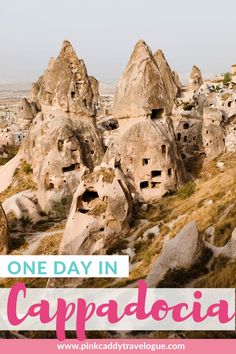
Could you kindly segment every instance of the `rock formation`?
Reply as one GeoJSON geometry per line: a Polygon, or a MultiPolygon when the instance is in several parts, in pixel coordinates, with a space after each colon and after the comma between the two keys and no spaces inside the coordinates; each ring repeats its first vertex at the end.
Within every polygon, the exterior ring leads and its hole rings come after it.
{"type": "Polygon", "coordinates": [[[132,208],[132,200],[123,175],[117,167],[114,171],[110,166],[102,165],[95,168],[94,172],[84,176],[74,195],[70,212],[60,249],[60,254],[105,254],[120,237],[126,236],[129,229],[129,224],[132,208]]]}
{"type": "Polygon", "coordinates": [[[94,77],[93,76],[89,76],[89,78],[93,94],[93,104],[94,110],[95,112],[98,108],[100,104],[100,99],[99,88],[99,84],[98,80],[94,77]]]}
{"type": "Polygon", "coordinates": [[[3,206],[6,216],[8,224],[10,231],[24,231],[34,225],[42,219],[40,215],[40,209],[38,205],[38,201],[36,197],[35,192],[31,191],[24,191],[26,192],[21,192],[14,195],[7,199],[3,202],[3,206]]]}
{"type": "Polygon", "coordinates": [[[161,74],[154,57],[146,43],[141,40],[135,45],[135,47],[125,70],[117,84],[114,98],[113,115],[118,118],[123,118],[130,117],[135,118],[145,116],[151,116],[155,118],[162,116],[163,112],[169,108],[170,104],[164,84],[162,79],[161,74]]]}
{"type": "Polygon", "coordinates": [[[0,205],[0,255],[4,255],[8,254],[9,248],[9,238],[7,222],[4,210],[3,209],[1,203],[0,205]]]}
{"type": "Polygon", "coordinates": [[[30,104],[26,98],[22,98],[20,103],[19,110],[19,119],[24,120],[31,122],[33,119],[35,115],[35,111],[33,111],[33,107],[30,104]]]}
{"type": "Polygon", "coordinates": [[[179,94],[181,90],[182,85],[180,83],[179,79],[177,75],[173,73],[165,57],[163,52],[159,49],[154,53],[154,57],[156,61],[161,74],[162,79],[168,96],[173,106],[174,103],[176,98],[179,94]]]}
{"type": "Polygon", "coordinates": [[[59,201],[63,198],[71,198],[79,183],[80,179],[87,167],[91,170],[100,163],[103,155],[103,149],[95,127],[90,117],[76,117],[68,116],[64,113],[57,112],[53,115],[40,112],[35,119],[28,136],[22,149],[24,149],[24,155],[33,168],[35,179],[38,183],[38,197],[39,203],[42,209],[47,213],[51,208],[51,204],[53,200],[59,201]]]}
{"type": "Polygon", "coordinates": [[[165,122],[159,121],[154,123],[150,118],[131,125],[123,133],[121,132],[114,144],[108,150],[105,157],[105,161],[110,161],[114,158],[114,163],[119,166],[128,179],[134,193],[140,198],[148,201],[160,197],[168,191],[175,190],[178,186],[187,181],[188,177],[186,174],[174,140],[173,127],[170,119],[165,122]]]}
{"type": "MultiPolygon", "coordinates": [[[[77,57],[69,41],[64,41],[60,54],[56,59],[51,57],[47,70],[32,87],[30,104],[25,98],[21,103],[22,115],[29,120],[33,119],[28,135],[23,143],[15,160],[19,164],[22,158],[32,167],[34,180],[38,186],[37,196],[40,209],[47,213],[53,212],[53,205],[58,202],[67,200],[69,209],[70,202],[84,172],[88,168],[91,172],[101,161],[104,153],[99,133],[96,127],[94,115],[99,102],[98,81],[93,77],[88,76],[84,62],[77,57]],[[32,112],[32,107],[38,112],[35,118],[32,112]]],[[[7,164],[3,169],[3,174],[14,174],[14,169],[19,166],[15,164],[11,166],[7,164]]]]}
{"type": "Polygon", "coordinates": [[[202,75],[200,69],[196,66],[194,65],[191,72],[189,80],[189,84],[191,89],[195,91],[196,90],[201,86],[203,82],[202,75]]]}
{"type": "Polygon", "coordinates": [[[189,111],[185,111],[181,108],[175,111],[175,113],[172,117],[174,124],[175,134],[178,148],[180,152],[185,166],[188,172],[194,175],[198,167],[205,155],[205,151],[203,145],[202,128],[203,124],[201,115],[197,112],[193,113],[189,111]]]}
{"type": "Polygon", "coordinates": [[[77,58],[77,57],[75,52],[69,41],[64,41],[60,54],[54,61],[54,59],[49,62],[48,68],[38,83],[39,89],[38,93],[36,97],[42,109],[46,112],[47,107],[53,107],[54,109],[58,109],[64,112],[69,112],[84,115],[94,115],[95,111],[93,101],[93,91],[89,77],[83,60],[77,58]]]}
{"type": "Polygon", "coordinates": [[[196,263],[199,259],[203,252],[204,248],[204,244],[198,232],[197,226],[195,222],[190,222],[172,239],[166,242],[162,251],[154,263],[151,271],[147,278],[147,282],[149,287],[158,287],[158,285],[164,278],[168,271],[173,270],[177,270],[188,269],[196,263]]]}
{"type": "Polygon", "coordinates": [[[212,107],[206,107],[203,111],[203,130],[202,134],[203,138],[203,144],[205,151],[207,157],[213,159],[223,153],[225,149],[225,135],[221,125],[223,119],[221,111],[219,109],[212,107]]]}
{"type": "Polygon", "coordinates": [[[155,59],[145,42],[139,41],[136,45],[126,68],[117,85],[114,101],[113,113],[114,117],[118,119],[118,126],[114,127],[115,133],[110,134],[111,140],[105,139],[105,144],[108,148],[104,159],[108,164],[113,158],[115,166],[119,166],[129,181],[132,191],[137,197],[147,201],[160,197],[167,192],[176,188],[187,181],[188,177],[185,170],[175,142],[175,137],[171,118],[167,116],[171,111],[176,96],[178,92],[178,88],[171,71],[162,52],[157,52],[155,59]]]}

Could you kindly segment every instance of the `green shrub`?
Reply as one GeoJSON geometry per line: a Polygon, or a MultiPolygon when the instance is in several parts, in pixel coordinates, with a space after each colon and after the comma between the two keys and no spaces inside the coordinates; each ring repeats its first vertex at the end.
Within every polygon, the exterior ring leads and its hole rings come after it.
{"type": "Polygon", "coordinates": [[[226,84],[230,82],[231,80],[231,73],[230,72],[226,72],[223,77],[223,83],[226,84]]]}
{"type": "Polygon", "coordinates": [[[26,162],[25,161],[22,165],[22,171],[26,174],[30,174],[34,171],[33,170],[30,164],[26,162]]]}
{"type": "Polygon", "coordinates": [[[52,203],[52,210],[53,216],[57,219],[62,220],[66,218],[70,207],[71,202],[71,198],[69,197],[65,197],[58,201],[53,200],[52,203]]]}
{"type": "Polygon", "coordinates": [[[4,149],[4,150],[7,155],[7,157],[3,158],[1,156],[0,161],[0,166],[3,165],[4,165],[14,157],[18,153],[19,147],[20,146],[16,146],[14,145],[12,146],[6,146],[4,149]]]}
{"type": "Polygon", "coordinates": [[[30,216],[22,216],[19,221],[20,221],[21,226],[24,228],[28,227],[32,225],[32,220],[28,217],[30,216]]]}
{"type": "Polygon", "coordinates": [[[195,191],[196,186],[194,182],[190,181],[192,182],[189,182],[183,186],[178,190],[177,194],[181,199],[185,199],[191,196],[195,191]]]}

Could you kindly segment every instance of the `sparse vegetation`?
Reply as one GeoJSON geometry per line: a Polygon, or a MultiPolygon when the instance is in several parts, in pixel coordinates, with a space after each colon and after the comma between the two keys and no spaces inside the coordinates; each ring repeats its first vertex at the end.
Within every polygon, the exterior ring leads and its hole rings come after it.
{"type": "Polygon", "coordinates": [[[18,153],[19,147],[18,145],[15,145],[11,146],[5,146],[4,150],[7,155],[7,157],[1,157],[0,160],[0,166],[3,165],[4,165],[9,161],[18,153]]]}
{"type": "Polygon", "coordinates": [[[232,233],[236,226],[236,204],[234,204],[230,209],[228,212],[223,209],[222,211],[223,215],[225,213],[224,217],[217,222],[215,232],[214,243],[215,245],[220,247],[225,245],[229,240],[231,237],[232,233]]]}
{"type": "Polygon", "coordinates": [[[36,255],[57,255],[59,250],[59,248],[61,241],[62,237],[62,233],[59,232],[59,233],[52,236],[47,236],[42,239],[36,251],[35,252],[36,255]]]}
{"type": "Polygon", "coordinates": [[[187,284],[194,279],[196,279],[205,274],[208,272],[207,264],[210,259],[212,256],[212,252],[210,249],[206,248],[203,253],[200,259],[189,269],[179,269],[169,270],[164,279],[159,283],[158,287],[161,288],[176,288],[183,287],[187,284]]]}
{"type": "Polygon", "coordinates": [[[192,182],[189,182],[185,185],[179,188],[178,192],[177,190],[177,194],[181,199],[185,199],[191,196],[195,191],[195,187],[196,187],[195,183],[191,181],[192,182]]]}
{"type": "Polygon", "coordinates": [[[19,236],[21,237],[12,237],[10,238],[9,249],[10,254],[21,254],[18,252],[22,252],[21,253],[27,248],[28,244],[26,241],[24,236],[19,236]]]}
{"type": "Polygon", "coordinates": [[[61,220],[65,219],[68,213],[70,206],[71,202],[71,198],[65,197],[60,200],[57,201],[55,200],[52,201],[52,216],[59,220],[61,220]]]}
{"type": "Polygon", "coordinates": [[[224,72],[223,78],[223,82],[224,84],[228,84],[231,80],[231,73],[230,72],[226,72],[225,74],[224,72]]]}
{"type": "Polygon", "coordinates": [[[116,254],[114,253],[119,253],[123,250],[127,248],[128,244],[128,240],[120,237],[113,242],[111,241],[107,249],[107,250],[106,254],[109,255],[116,254]]]}
{"type": "Polygon", "coordinates": [[[33,168],[32,170],[31,164],[27,163],[28,162],[23,162],[22,165],[22,170],[25,174],[29,174],[33,173],[33,168]]]}
{"type": "Polygon", "coordinates": [[[105,212],[107,208],[107,203],[101,200],[97,200],[99,201],[96,201],[96,203],[91,209],[88,213],[88,215],[99,215],[105,212]]]}
{"type": "Polygon", "coordinates": [[[30,216],[22,216],[19,221],[20,221],[21,226],[24,228],[30,227],[32,224],[32,220],[28,217],[30,216]]]}
{"type": "Polygon", "coordinates": [[[8,198],[16,194],[29,189],[35,190],[37,185],[36,184],[33,179],[33,175],[32,171],[33,170],[29,171],[28,164],[24,161],[23,161],[20,166],[16,169],[14,174],[12,183],[11,184],[4,192],[0,193],[0,202],[2,202],[8,198]],[[25,166],[27,166],[26,170],[27,172],[23,171],[25,166]]]}
{"type": "Polygon", "coordinates": [[[207,288],[236,288],[236,276],[235,278],[236,270],[236,262],[230,262],[227,264],[225,264],[225,259],[222,264],[218,264],[213,271],[210,272],[206,275],[195,281],[193,285],[194,287],[207,288]]]}

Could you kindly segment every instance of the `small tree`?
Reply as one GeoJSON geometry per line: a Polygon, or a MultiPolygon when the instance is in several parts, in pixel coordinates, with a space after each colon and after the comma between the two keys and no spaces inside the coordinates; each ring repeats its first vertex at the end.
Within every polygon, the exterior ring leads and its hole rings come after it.
{"type": "Polygon", "coordinates": [[[230,82],[231,80],[231,73],[230,72],[226,72],[223,77],[223,83],[226,84],[230,82]]]}

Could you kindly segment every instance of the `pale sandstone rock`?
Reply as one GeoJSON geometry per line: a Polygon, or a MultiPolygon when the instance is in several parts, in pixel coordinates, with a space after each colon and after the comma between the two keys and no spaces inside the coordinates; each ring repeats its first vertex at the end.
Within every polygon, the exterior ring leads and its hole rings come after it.
{"type": "Polygon", "coordinates": [[[92,115],[95,113],[93,101],[93,91],[89,77],[83,60],[77,58],[76,54],[69,41],[64,41],[60,54],[54,61],[54,59],[49,62],[48,68],[41,79],[39,90],[36,98],[43,110],[46,111],[47,107],[51,107],[51,106],[64,112],[70,112],[85,115],[92,115]]]}
{"type": "Polygon", "coordinates": [[[225,140],[225,145],[227,152],[235,152],[236,150],[236,131],[235,127],[232,126],[231,128],[226,135],[225,140]]]}
{"type": "Polygon", "coordinates": [[[203,133],[202,131],[203,139],[203,146],[205,150],[206,156],[211,159],[214,159],[225,151],[225,136],[224,132],[220,126],[214,124],[210,124],[208,125],[203,127],[203,133]]]}
{"type": "Polygon", "coordinates": [[[17,155],[6,164],[2,166],[0,166],[0,173],[1,177],[0,182],[0,193],[2,192],[10,186],[12,182],[14,174],[17,168],[20,166],[22,158],[23,158],[23,154],[20,150],[17,155]]]}
{"type": "Polygon", "coordinates": [[[87,116],[83,117],[75,115],[63,113],[59,111],[53,111],[53,113],[47,114],[40,112],[35,119],[31,127],[28,135],[21,149],[26,159],[31,165],[33,169],[34,179],[38,184],[38,192],[37,194],[40,206],[44,212],[50,212],[53,200],[58,201],[63,198],[72,198],[75,191],[86,168],[92,169],[100,163],[103,155],[103,148],[92,118],[87,116]]]}
{"type": "MultiPolygon", "coordinates": [[[[194,117],[181,116],[176,123],[175,132],[176,139],[179,150],[185,166],[188,172],[193,172],[197,169],[200,162],[204,153],[202,138],[202,121],[201,117],[197,117],[193,118],[194,117]]],[[[174,122],[176,117],[173,117],[174,122]]]]}
{"type": "Polygon", "coordinates": [[[170,104],[164,84],[162,79],[161,74],[155,59],[150,49],[144,41],[141,40],[136,44],[128,64],[117,84],[114,98],[113,111],[113,115],[118,118],[146,116],[154,116],[158,117],[163,114],[164,110],[168,110],[170,104]]]}
{"type": "Polygon", "coordinates": [[[100,104],[100,100],[99,87],[99,82],[95,77],[91,76],[89,76],[89,79],[91,86],[93,94],[93,101],[94,111],[96,111],[100,104]]]}
{"type": "Polygon", "coordinates": [[[176,98],[180,93],[182,85],[180,83],[179,79],[177,75],[173,73],[165,57],[163,52],[159,49],[154,53],[154,57],[156,60],[158,67],[160,71],[163,82],[166,89],[166,91],[172,105],[174,104],[176,98]]]}
{"type": "Polygon", "coordinates": [[[220,126],[223,120],[223,118],[221,110],[216,107],[212,106],[208,107],[204,107],[203,110],[203,124],[206,126],[212,124],[219,126],[220,126]]]}
{"type": "Polygon", "coordinates": [[[209,245],[212,250],[215,258],[220,257],[228,258],[230,260],[236,259],[236,229],[234,229],[231,236],[230,240],[227,242],[225,246],[221,247],[217,247],[213,245],[209,245]]]}
{"type": "Polygon", "coordinates": [[[169,270],[187,269],[194,265],[198,260],[202,253],[204,248],[204,244],[198,232],[197,226],[196,222],[190,222],[172,239],[166,242],[162,251],[154,263],[150,273],[146,279],[149,287],[157,287],[161,280],[163,280],[165,276],[169,270]]]}
{"type": "Polygon", "coordinates": [[[129,223],[131,215],[132,205],[132,200],[123,175],[119,169],[114,170],[108,166],[106,167],[98,166],[93,173],[84,176],[74,195],[72,205],[60,248],[60,254],[105,254],[107,249],[118,238],[122,236],[126,236],[129,229],[129,223]]]}
{"type": "Polygon", "coordinates": [[[115,165],[120,166],[124,174],[127,178],[133,191],[138,199],[149,201],[160,197],[170,190],[174,190],[180,185],[188,180],[188,176],[185,171],[183,164],[175,143],[173,128],[171,119],[159,120],[154,122],[149,118],[143,118],[137,123],[130,125],[125,129],[120,129],[118,137],[108,149],[103,161],[109,162],[113,160],[115,165]]]}
{"type": "Polygon", "coordinates": [[[31,105],[26,98],[22,98],[19,107],[19,119],[21,120],[32,121],[34,117],[34,113],[33,109],[31,105]]]}
{"type": "Polygon", "coordinates": [[[158,225],[157,225],[153,227],[144,232],[142,239],[144,240],[148,240],[149,235],[151,234],[155,235],[155,237],[159,235],[160,231],[160,229],[158,225]]]}
{"type": "Polygon", "coordinates": [[[38,202],[36,197],[35,192],[29,191],[25,191],[16,194],[5,200],[2,205],[5,212],[9,227],[12,230],[24,230],[28,228],[37,223],[41,219],[39,205],[38,207],[38,202]]]}
{"type": "Polygon", "coordinates": [[[201,86],[203,82],[202,75],[200,69],[196,66],[194,65],[191,72],[189,80],[189,83],[190,87],[192,90],[196,90],[201,86]]]}
{"type": "Polygon", "coordinates": [[[68,207],[82,176],[87,168],[92,171],[94,167],[100,163],[104,154],[101,138],[95,124],[94,116],[99,100],[98,81],[93,77],[89,77],[83,61],[78,59],[70,43],[66,40],[58,57],[50,59],[47,70],[32,87],[31,94],[31,103],[24,99],[21,103],[22,116],[25,120],[32,121],[28,135],[22,145],[15,159],[16,163],[8,163],[3,169],[5,175],[2,190],[9,185],[9,181],[22,158],[30,164],[33,170],[34,180],[38,186],[37,196],[41,209],[47,213],[52,212],[54,202],[67,201],[68,207]],[[42,110],[35,116],[32,107],[37,111],[42,110]]]}

